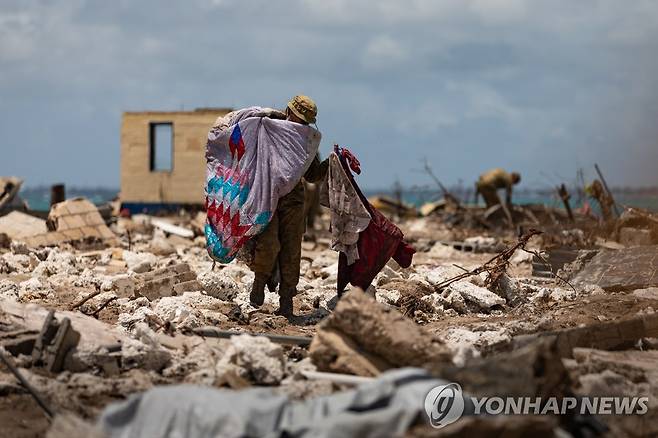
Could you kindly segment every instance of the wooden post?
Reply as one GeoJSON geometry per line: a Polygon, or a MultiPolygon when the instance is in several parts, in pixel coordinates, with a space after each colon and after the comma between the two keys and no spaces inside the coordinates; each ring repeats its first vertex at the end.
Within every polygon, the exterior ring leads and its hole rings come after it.
{"type": "Polygon", "coordinates": [[[63,184],[56,184],[51,186],[51,192],[50,207],[57,203],[65,201],[65,185],[63,184]]]}
{"type": "Polygon", "coordinates": [[[567,189],[564,183],[560,186],[556,188],[558,193],[558,194],[563,202],[568,215],[570,221],[573,222],[575,221],[572,210],[571,209],[569,201],[571,196],[567,190],[567,189]]]}
{"type": "Polygon", "coordinates": [[[609,188],[606,181],[603,176],[598,164],[595,163],[595,168],[604,187],[609,196],[612,201],[613,207],[616,215],[618,218],[621,214],[612,194],[612,193],[609,188]]]}

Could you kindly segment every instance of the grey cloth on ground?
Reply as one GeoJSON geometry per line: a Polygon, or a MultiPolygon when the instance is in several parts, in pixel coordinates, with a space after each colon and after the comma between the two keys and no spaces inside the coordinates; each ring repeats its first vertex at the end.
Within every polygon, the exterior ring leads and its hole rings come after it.
{"type": "Polygon", "coordinates": [[[400,436],[419,418],[427,423],[424,407],[425,397],[431,388],[448,383],[429,376],[426,371],[414,368],[403,368],[384,373],[374,381],[351,390],[303,401],[292,401],[268,388],[253,388],[237,391],[187,385],[158,387],[131,397],[127,401],[107,406],[98,423],[110,438],[157,437],[181,438],[242,437],[377,437],[400,436]]]}

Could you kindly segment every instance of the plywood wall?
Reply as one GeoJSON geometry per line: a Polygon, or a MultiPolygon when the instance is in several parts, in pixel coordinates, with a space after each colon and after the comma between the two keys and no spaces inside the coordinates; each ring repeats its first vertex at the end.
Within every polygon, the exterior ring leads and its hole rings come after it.
{"type": "Polygon", "coordinates": [[[121,201],[125,203],[171,203],[202,204],[204,199],[205,171],[205,147],[208,130],[218,116],[226,114],[229,110],[216,110],[212,109],[183,112],[126,112],[123,116],[121,130],[121,201]],[[173,167],[171,171],[150,171],[150,123],[172,123],[173,135],[173,150],[172,161],[173,167]]]}

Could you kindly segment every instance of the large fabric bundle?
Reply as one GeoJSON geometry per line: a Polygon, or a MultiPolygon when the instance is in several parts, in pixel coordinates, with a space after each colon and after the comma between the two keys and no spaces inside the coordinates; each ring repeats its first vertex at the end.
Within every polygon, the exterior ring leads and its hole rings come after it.
{"type": "Polygon", "coordinates": [[[207,218],[205,228],[207,251],[213,259],[225,263],[232,261],[244,244],[264,230],[276,209],[279,198],[292,190],[310,165],[317,152],[321,137],[317,130],[309,126],[267,117],[274,111],[258,107],[250,107],[219,118],[209,132],[206,153],[207,166],[206,197],[207,218]]]}

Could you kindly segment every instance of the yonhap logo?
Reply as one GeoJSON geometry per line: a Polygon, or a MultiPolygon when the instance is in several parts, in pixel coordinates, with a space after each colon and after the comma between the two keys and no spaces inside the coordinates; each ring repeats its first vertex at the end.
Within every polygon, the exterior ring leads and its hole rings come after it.
{"type": "Polygon", "coordinates": [[[645,415],[648,411],[649,397],[645,395],[628,396],[564,397],[550,397],[543,399],[539,397],[513,397],[489,396],[481,397],[467,396],[466,400],[458,383],[453,382],[432,388],[425,397],[424,407],[432,428],[442,428],[457,421],[463,414],[468,400],[469,411],[467,415],[565,415],[571,413],[583,415],[645,415]]]}
{"type": "Polygon", "coordinates": [[[450,384],[435,387],[426,395],[424,406],[432,427],[437,428],[442,428],[458,420],[462,415],[464,411],[464,400],[460,385],[456,383],[448,383],[450,384]]]}

